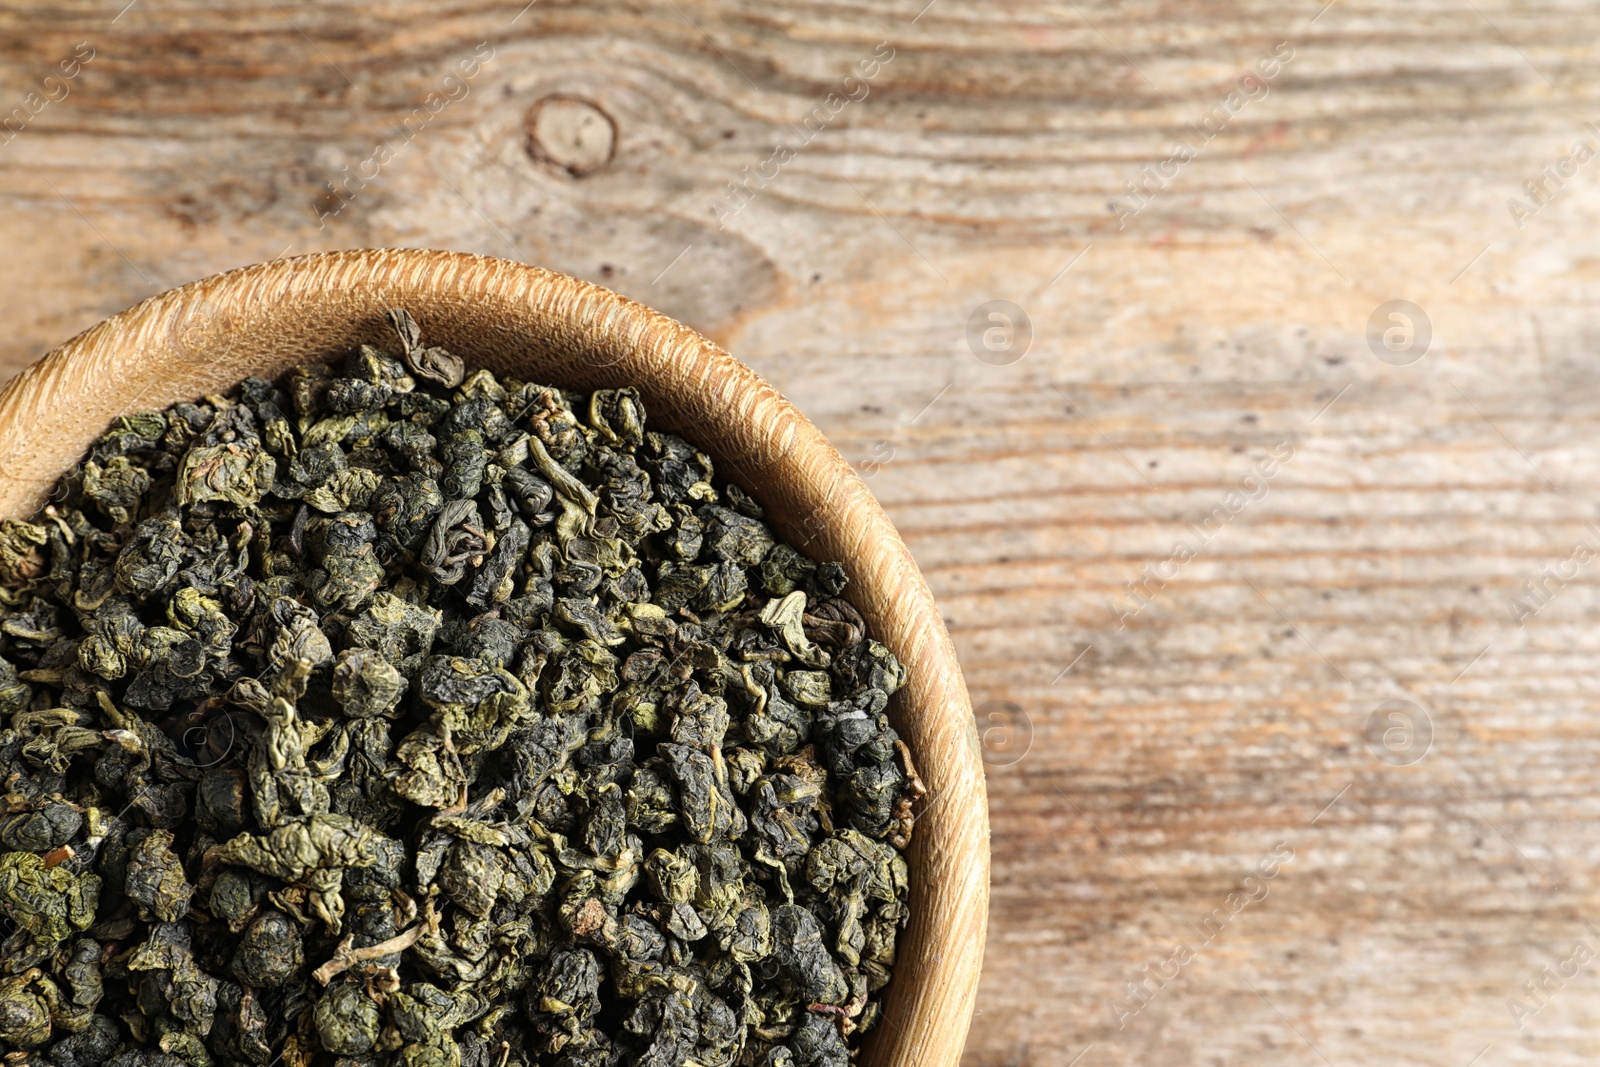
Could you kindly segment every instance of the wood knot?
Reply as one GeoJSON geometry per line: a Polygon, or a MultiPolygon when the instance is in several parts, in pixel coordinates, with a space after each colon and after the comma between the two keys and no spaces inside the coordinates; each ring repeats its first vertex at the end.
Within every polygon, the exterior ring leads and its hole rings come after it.
{"type": "Polygon", "coordinates": [[[532,159],[559,167],[574,177],[583,177],[604,168],[614,156],[617,136],[616,123],[599,105],[588,99],[553,93],[537,101],[529,110],[526,121],[526,148],[532,159]]]}

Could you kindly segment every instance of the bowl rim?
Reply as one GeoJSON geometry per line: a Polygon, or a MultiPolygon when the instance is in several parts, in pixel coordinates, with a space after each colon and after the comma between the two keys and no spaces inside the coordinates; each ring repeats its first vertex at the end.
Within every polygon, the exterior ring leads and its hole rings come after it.
{"type": "Polygon", "coordinates": [[[388,248],[315,253],[235,269],[162,292],[96,324],[52,351],[0,388],[0,516],[32,517],[57,479],[118,416],[224,391],[251,372],[275,377],[289,366],[380,338],[382,311],[391,306],[409,307],[430,339],[491,370],[527,366],[529,378],[584,390],[625,383],[640,385],[653,422],[683,430],[744,488],[758,493],[781,536],[805,529],[820,558],[840,559],[851,576],[850,595],[873,631],[907,665],[907,682],[891,703],[891,722],[908,741],[927,784],[908,860],[913,874],[911,924],[899,934],[894,978],[885,990],[884,1017],[862,1043],[864,1067],[956,1067],[973,1012],[986,932],[989,879],[989,829],[982,763],[972,708],[947,629],[911,553],[863,481],[819,430],[773,387],[715,343],[669,317],[599,285],[540,267],[461,252],[388,248]],[[541,355],[554,373],[542,379],[531,367],[541,355]]]}

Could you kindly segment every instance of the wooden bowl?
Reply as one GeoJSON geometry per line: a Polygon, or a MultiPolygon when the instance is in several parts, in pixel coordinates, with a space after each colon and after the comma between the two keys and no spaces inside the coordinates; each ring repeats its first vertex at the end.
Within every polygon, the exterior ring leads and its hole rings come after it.
{"type": "Polygon", "coordinates": [[[683,433],[709,452],[721,471],[759,499],[780,534],[815,558],[841,560],[851,578],[848,594],[875,633],[908,667],[908,682],[891,702],[892,723],[910,746],[927,787],[910,852],[912,919],[899,938],[897,970],[886,992],[886,1016],[864,1042],[865,1067],[955,1067],[972,1014],[985,936],[989,869],[987,803],[972,712],[954,650],[929,591],[903,542],[864,484],[821,433],[765,381],[713,343],[683,325],[604,288],[553,272],[507,261],[438,251],[363,250],[280,260],[218,275],[153,297],[70,340],[0,390],[0,516],[30,517],[55,483],[117,416],[227,390],[247,375],[276,377],[300,362],[333,357],[360,343],[390,343],[385,310],[402,306],[417,316],[427,340],[494,371],[581,390],[632,384],[641,391],[651,422],[683,433]]]}

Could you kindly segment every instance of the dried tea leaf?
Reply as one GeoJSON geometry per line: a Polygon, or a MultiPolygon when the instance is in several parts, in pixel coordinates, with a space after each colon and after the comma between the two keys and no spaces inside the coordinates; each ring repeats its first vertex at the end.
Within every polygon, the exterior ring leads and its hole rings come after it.
{"type": "Polygon", "coordinates": [[[909,911],[908,845],[925,790],[887,711],[906,671],[841,594],[846,571],[777,541],[753,496],[717,477],[710,457],[681,436],[652,429],[639,391],[628,386],[582,394],[466,368],[399,308],[390,313],[398,355],[376,346],[112,426],[31,522],[0,521],[0,889],[0,912],[10,929],[0,973],[0,1040],[13,1060],[70,1067],[524,1067],[531,1063],[847,1067],[855,1035],[875,1025],[909,911]]]}

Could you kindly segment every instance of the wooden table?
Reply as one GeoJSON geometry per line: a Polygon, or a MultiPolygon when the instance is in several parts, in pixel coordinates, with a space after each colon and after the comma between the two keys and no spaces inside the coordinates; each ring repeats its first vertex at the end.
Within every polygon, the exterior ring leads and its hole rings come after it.
{"type": "Polygon", "coordinates": [[[601,281],[706,331],[775,382],[858,462],[924,566],[963,657],[990,757],[995,890],[987,966],[966,1060],[985,1067],[1079,1064],[1581,1064],[1600,1050],[1600,802],[1595,797],[1600,702],[1600,439],[1600,160],[1600,17],[1589,4],[1430,3],[992,4],[918,0],[879,7],[781,2],[266,4],[219,12],[170,0],[71,0],[0,12],[0,109],[24,108],[1,138],[0,370],[8,375],[105,314],[197,276],[290,253],[380,244],[452,247],[523,259],[601,281]]]}

